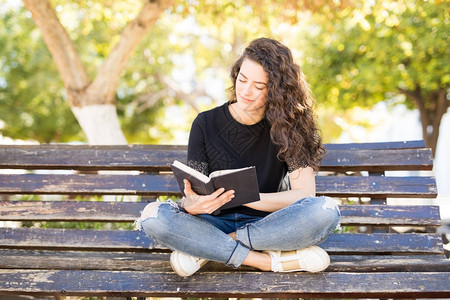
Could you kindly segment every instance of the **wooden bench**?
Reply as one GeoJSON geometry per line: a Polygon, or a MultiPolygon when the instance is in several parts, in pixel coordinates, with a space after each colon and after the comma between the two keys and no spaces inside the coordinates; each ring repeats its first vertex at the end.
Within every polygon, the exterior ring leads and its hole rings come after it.
{"type": "Polygon", "coordinates": [[[421,141],[351,144],[327,144],[328,153],[317,176],[317,194],[331,196],[341,201],[342,229],[320,245],[330,253],[332,263],[326,271],[319,273],[283,273],[261,272],[247,266],[236,270],[218,263],[210,262],[190,278],[181,278],[170,269],[169,251],[146,237],[143,232],[132,230],[132,224],[149,201],[170,196],[179,197],[180,193],[168,165],[176,159],[185,161],[187,147],[143,145],[121,146],[44,145],[0,146],[0,221],[20,221],[21,227],[13,227],[7,222],[0,229],[0,294],[31,295],[59,295],[143,297],[147,296],[176,297],[259,297],[284,297],[361,298],[450,297],[450,261],[444,257],[441,236],[434,231],[440,224],[439,207],[432,205],[386,205],[386,198],[435,198],[437,193],[434,177],[415,173],[396,172],[395,176],[386,176],[385,171],[419,171],[432,169],[432,154],[421,141]],[[98,196],[111,194],[122,196],[140,196],[129,199],[123,197],[118,201],[104,201],[98,196]]]}

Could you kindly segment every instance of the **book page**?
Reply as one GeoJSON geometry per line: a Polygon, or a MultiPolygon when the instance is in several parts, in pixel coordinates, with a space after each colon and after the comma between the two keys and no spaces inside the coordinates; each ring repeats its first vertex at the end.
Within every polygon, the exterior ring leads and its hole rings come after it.
{"type": "Polygon", "coordinates": [[[173,166],[174,166],[180,169],[194,177],[206,183],[210,181],[210,179],[209,177],[186,165],[176,160],[173,162],[173,166]]]}
{"type": "Polygon", "coordinates": [[[227,174],[229,174],[237,172],[251,168],[253,167],[246,167],[244,168],[235,169],[221,170],[215,171],[211,173],[209,177],[211,178],[221,176],[227,174]]]}

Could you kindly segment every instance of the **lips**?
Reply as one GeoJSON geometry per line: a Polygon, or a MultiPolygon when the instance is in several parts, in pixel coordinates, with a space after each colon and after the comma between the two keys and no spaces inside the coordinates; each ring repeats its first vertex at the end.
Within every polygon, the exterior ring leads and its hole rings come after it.
{"type": "Polygon", "coordinates": [[[255,100],[248,99],[244,97],[243,98],[240,94],[239,96],[241,99],[242,100],[245,102],[249,103],[255,100]]]}

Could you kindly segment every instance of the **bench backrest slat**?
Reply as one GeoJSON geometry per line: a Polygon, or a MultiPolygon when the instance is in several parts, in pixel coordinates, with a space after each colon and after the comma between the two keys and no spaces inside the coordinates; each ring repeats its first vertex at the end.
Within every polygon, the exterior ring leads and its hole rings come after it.
{"type": "MultiPolygon", "coordinates": [[[[146,195],[151,196],[166,195],[181,196],[179,188],[173,175],[108,175],[86,174],[76,175],[46,174],[21,174],[11,175],[0,174],[0,193],[9,194],[69,194],[92,195],[146,195]]],[[[395,177],[373,176],[318,176],[316,180],[317,194],[335,197],[419,197],[432,198],[437,196],[437,190],[434,178],[430,177],[395,177]]]]}
{"type": "MultiPolygon", "coordinates": [[[[176,159],[182,161],[186,161],[186,149],[180,146],[159,146],[161,147],[139,145],[125,146],[75,146],[69,147],[65,145],[28,145],[24,146],[0,146],[0,168],[7,169],[58,169],[81,170],[136,170],[149,172],[170,171],[170,164],[176,159]]],[[[433,164],[431,150],[423,148],[389,149],[361,149],[355,152],[352,148],[342,149],[336,149],[330,144],[329,149],[321,164],[321,171],[368,171],[399,170],[431,170],[433,164]]]]}
{"type": "MultiPolygon", "coordinates": [[[[79,222],[132,222],[139,217],[140,213],[148,203],[142,202],[128,202],[70,201],[0,201],[0,221],[63,221],[70,222],[74,221],[79,222]]],[[[439,226],[441,222],[438,206],[429,206],[425,205],[413,206],[397,205],[393,206],[379,205],[340,205],[341,216],[341,224],[344,225],[387,225],[410,226],[414,225],[439,226]]]]}
{"type": "Polygon", "coordinates": [[[328,150],[354,150],[367,149],[365,150],[371,149],[375,150],[392,149],[410,149],[425,148],[426,146],[424,140],[413,140],[409,141],[401,141],[379,142],[357,143],[348,143],[328,144],[324,144],[328,150]]]}
{"type": "Polygon", "coordinates": [[[427,149],[384,149],[380,150],[329,150],[321,165],[321,170],[328,171],[337,171],[341,170],[346,171],[384,171],[407,170],[432,170],[433,158],[430,151],[427,149]]]}

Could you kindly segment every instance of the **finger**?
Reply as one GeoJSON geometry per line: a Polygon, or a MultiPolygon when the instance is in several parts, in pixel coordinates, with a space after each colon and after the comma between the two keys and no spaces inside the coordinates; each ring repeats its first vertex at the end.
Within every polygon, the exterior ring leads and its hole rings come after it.
{"type": "Polygon", "coordinates": [[[221,203],[220,207],[221,206],[230,201],[235,197],[235,191],[233,190],[229,190],[231,191],[228,191],[219,196],[219,203],[221,203]]]}
{"type": "Polygon", "coordinates": [[[195,194],[193,195],[197,194],[192,190],[190,182],[186,179],[183,180],[184,184],[184,193],[187,197],[188,196],[195,194]]]}
{"type": "Polygon", "coordinates": [[[214,199],[220,196],[225,190],[224,188],[220,188],[218,189],[213,193],[211,194],[211,198],[214,199]]]}
{"type": "Polygon", "coordinates": [[[223,193],[218,197],[220,201],[221,200],[230,200],[234,197],[235,193],[235,191],[233,190],[229,190],[223,193]]]}
{"type": "Polygon", "coordinates": [[[230,190],[223,193],[218,197],[203,203],[208,211],[208,213],[211,213],[221,207],[226,203],[232,200],[235,196],[234,194],[235,192],[234,190],[230,190]]]}

